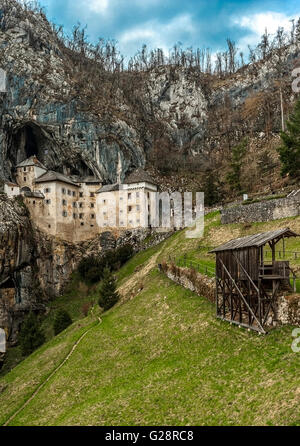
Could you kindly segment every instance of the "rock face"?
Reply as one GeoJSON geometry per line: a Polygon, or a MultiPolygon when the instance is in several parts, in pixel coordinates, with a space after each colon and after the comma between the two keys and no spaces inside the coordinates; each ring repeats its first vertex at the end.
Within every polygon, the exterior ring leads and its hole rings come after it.
{"type": "MultiPolygon", "coordinates": [[[[278,96],[275,86],[276,70],[270,62],[255,66],[250,66],[229,79],[208,78],[196,72],[174,67],[160,67],[149,72],[131,75],[126,72],[116,86],[111,82],[109,91],[105,92],[105,86],[97,78],[85,80],[84,68],[72,64],[72,52],[64,47],[44,15],[24,10],[16,0],[0,0],[0,67],[3,71],[0,83],[0,178],[13,179],[13,168],[16,163],[34,154],[50,169],[73,174],[94,174],[105,181],[112,182],[116,181],[119,154],[121,158],[123,177],[128,170],[144,165],[149,154],[157,147],[159,157],[167,156],[162,140],[167,139],[168,149],[180,154],[188,148],[189,154],[202,156],[204,165],[227,145],[237,141],[248,132],[262,133],[271,122],[271,131],[278,131],[280,124],[278,96]],[[268,102],[268,114],[264,110],[265,103],[260,94],[268,89],[271,93],[268,102]],[[238,130],[226,122],[233,121],[242,115],[242,124],[238,130]],[[82,77],[79,82],[76,76],[82,77]],[[248,108],[245,113],[245,103],[248,108]]],[[[287,95],[291,96],[291,70],[299,54],[299,49],[295,46],[287,49],[284,56],[286,60],[284,75],[290,78],[287,95]]]]}
{"type": "Polygon", "coordinates": [[[118,232],[113,233],[109,231],[101,233],[94,239],[80,243],[74,244],[49,236],[33,227],[27,210],[22,201],[22,196],[10,200],[4,195],[0,195],[0,327],[5,329],[9,345],[15,344],[20,326],[25,316],[29,311],[42,312],[46,309],[47,302],[52,298],[61,294],[69,280],[72,273],[82,258],[90,255],[99,256],[109,250],[127,243],[131,243],[136,251],[157,244],[172,233],[152,234],[146,229],[118,232]]]}
{"type": "Polygon", "coordinates": [[[35,269],[34,234],[27,211],[20,199],[8,200],[4,196],[0,196],[0,305],[0,326],[6,330],[8,340],[13,344],[16,340],[16,335],[25,313],[30,309],[40,311],[43,307],[43,294],[39,286],[35,269]]]}

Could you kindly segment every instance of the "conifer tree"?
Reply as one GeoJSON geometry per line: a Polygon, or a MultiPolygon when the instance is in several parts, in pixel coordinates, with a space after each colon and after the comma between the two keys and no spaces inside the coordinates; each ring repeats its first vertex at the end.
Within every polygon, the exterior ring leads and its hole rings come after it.
{"type": "Polygon", "coordinates": [[[287,130],[281,133],[282,145],[278,149],[282,166],[281,173],[283,176],[287,174],[293,177],[298,178],[300,175],[300,100],[298,100],[295,106],[295,110],[286,124],[287,130]]]}
{"type": "Polygon", "coordinates": [[[21,329],[19,336],[19,341],[21,348],[22,353],[25,357],[30,354],[45,342],[45,337],[43,332],[40,328],[38,318],[32,311],[27,317],[24,322],[21,329]]]}
{"type": "Polygon", "coordinates": [[[109,309],[115,305],[119,300],[120,296],[116,290],[116,282],[115,278],[108,268],[105,268],[103,275],[103,279],[100,288],[100,296],[98,302],[99,306],[105,310],[105,311],[109,309]]]}
{"type": "Polygon", "coordinates": [[[232,149],[232,156],[230,165],[231,169],[227,176],[227,180],[233,190],[240,192],[242,191],[241,180],[241,170],[244,156],[245,156],[247,144],[247,140],[246,137],[243,141],[232,149]]]}

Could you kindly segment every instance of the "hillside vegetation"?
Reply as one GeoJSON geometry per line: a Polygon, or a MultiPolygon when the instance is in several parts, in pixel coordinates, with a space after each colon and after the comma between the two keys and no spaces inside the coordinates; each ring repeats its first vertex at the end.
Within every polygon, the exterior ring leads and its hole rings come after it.
{"type": "MultiPolygon", "coordinates": [[[[266,337],[235,327],[215,319],[213,305],[170,281],[157,269],[157,263],[169,256],[182,256],[185,252],[192,258],[214,260],[205,253],[205,246],[214,246],[236,236],[287,226],[300,232],[300,218],[257,224],[247,228],[243,225],[220,226],[219,214],[211,214],[207,219],[205,237],[200,240],[188,240],[182,231],[156,247],[138,254],[121,269],[118,276],[119,289],[122,299],[118,305],[99,318],[98,307],[94,308],[87,317],[76,321],[66,330],[49,341],[0,380],[0,424],[5,424],[11,417],[10,425],[246,425],[299,425],[300,380],[299,375],[299,355],[292,351],[292,327],[288,326],[271,331],[266,337]],[[67,361],[16,416],[12,418],[35,391],[63,361],[75,344],[87,330],[89,330],[67,361]]],[[[60,307],[69,306],[70,295],[59,299],[60,307]]],[[[88,290],[78,288],[77,296],[86,296],[88,290]]],[[[292,240],[291,250],[299,249],[299,241],[292,240]]],[[[73,318],[81,313],[73,308],[73,318]]],[[[97,286],[90,293],[97,295],[97,286]]]]}

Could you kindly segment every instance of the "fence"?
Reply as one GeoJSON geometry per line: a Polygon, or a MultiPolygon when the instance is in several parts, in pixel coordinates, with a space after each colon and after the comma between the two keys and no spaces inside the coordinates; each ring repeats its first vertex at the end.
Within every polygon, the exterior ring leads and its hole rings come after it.
{"type": "MultiPolygon", "coordinates": [[[[300,260],[300,251],[293,251],[281,250],[277,250],[279,251],[275,251],[276,256],[278,259],[295,260],[300,260]]],[[[266,258],[268,258],[268,257],[272,258],[272,251],[270,250],[265,250],[264,253],[266,258]]]]}
{"type": "Polygon", "coordinates": [[[211,265],[208,265],[204,262],[199,261],[199,262],[193,261],[195,260],[188,259],[186,255],[183,256],[175,258],[172,258],[170,255],[168,261],[171,262],[180,267],[195,269],[198,272],[202,274],[206,275],[210,277],[215,277],[215,267],[211,265]]]}

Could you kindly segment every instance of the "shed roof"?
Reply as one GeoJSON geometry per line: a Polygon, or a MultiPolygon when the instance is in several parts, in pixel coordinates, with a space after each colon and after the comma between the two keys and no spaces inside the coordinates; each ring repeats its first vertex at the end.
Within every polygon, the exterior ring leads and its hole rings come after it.
{"type": "Polygon", "coordinates": [[[148,182],[148,183],[156,185],[155,181],[153,179],[145,170],[140,167],[125,177],[124,184],[130,184],[144,182],[148,182]]]}
{"type": "Polygon", "coordinates": [[[211,251],[211,253],[216,252],[231,250],[236,250],[246,248],[255,247],[259,247],[264,245],[270,241],[278,238],[285,237],[295,237],[299,235],[288,228],[284,228],[279,230],[260,233],[244,237],[231,240],[220,246],[211,251]]]}
{"type": "Polygon", "coordinates": [[[48,171],[48,172],[42,175],[35,180],[35,183],[42,183],[47,182],[58,181],[73,185],[74,186],[79,187],[78,184],[74,183],[70,178],[60,173],[52,171],[48,171]]]}

